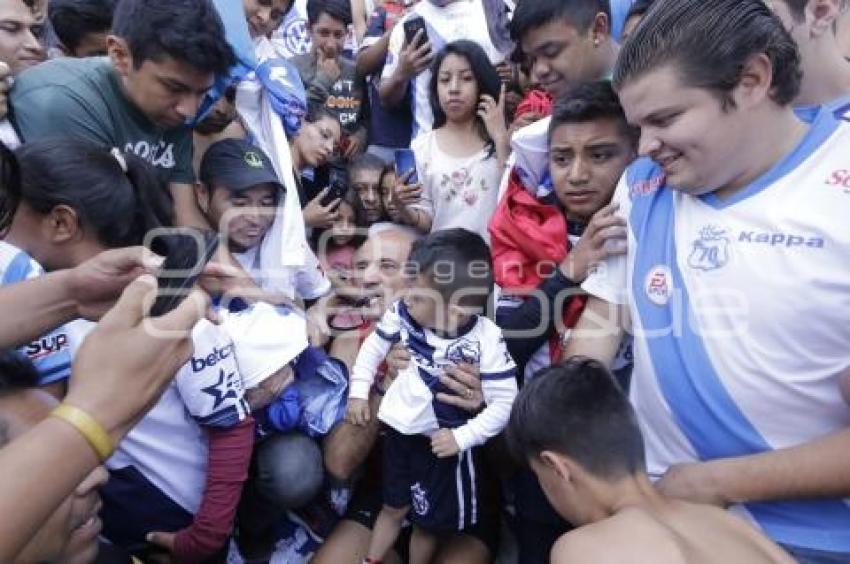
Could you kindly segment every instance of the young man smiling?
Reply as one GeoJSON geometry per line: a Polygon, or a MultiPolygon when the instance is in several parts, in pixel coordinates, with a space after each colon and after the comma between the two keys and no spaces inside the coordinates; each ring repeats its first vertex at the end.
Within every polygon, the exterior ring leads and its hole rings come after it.
{"type": "Polygon", "coordinates": [[[613,80],[629,122],[641,128],[639,151],[644,157],[626,170],[614,198],[629,227],[628,257],[610,260],[594,272],[582,286],[593,296],[568,344],[567,355],[577,354],[609,361],[619,341],[618,323],[598,328],[613,304],[627,303],[635,336],[631,399],[645,435],[648,470],[666,496],[736,507],[802,562],[842,562],[850,559],[850,509],[842,498],[850,491],[850,435],[847,399],[840,390],[848,384],[850,332],[846,317],[850,284],[845,273],[850,255],[850,232],[846,229],[847,189],[834,181],[847,164],[850,125],[823,111],[809,127],[797,119],[791,106],[800,91],[800,58],[790,35],[762,0],[659,0],[622,49],[613,80]]]}
{"type": "Polygon", "coordinates": [[[54,60],[18,78],[11,100],[14,120],[24,142],[47,136],[63,135],[83,138],[135,153],[158,168],[174,199],[176,224],[206,226],[197,206],[192,189],[192,136],[186,121],[195,117],[201,101],[217,74],[224,74],[234,61],[233,52],[225,40],[222,23],[210,0],[176,0],[166,3],[153,0],[122,0],[115,10],[112,33],[107,39],[108,58],[54,60]]]}
{"type": "Polygon", "coordinates": [[[511,23],[511,35],[531,64],[532,78],[555,99],[572,87],[582,82],[607,78],[610,74],[617,56],[618,48],[611,35],[611,14],[608,1],[603,0],[536,0],[532,2],[519,2],[511,23]]]}

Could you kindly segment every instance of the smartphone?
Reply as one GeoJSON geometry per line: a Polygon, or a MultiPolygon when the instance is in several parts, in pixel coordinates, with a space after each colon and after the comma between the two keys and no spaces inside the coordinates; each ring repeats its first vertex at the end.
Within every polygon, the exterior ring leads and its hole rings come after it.
{"type": "Polygon", "coordinates": [[[206,265],[211,260],[219,245],[219,236],[216,232],[187,228],[169,233],[161,238],[167,250],[167,254],[157,276],[158,288],[158,295],[150,311],[150,316],[157,317],[165,314],[176,308],[188,294],[206,265]]]}
{"type": "Polygon", "coordinates": [[[422,30],[423,34],[419,44],[422,44],[428,41],[427,30],[425,20],[420,16],[415,16],[407,20],[403,24],[406,42],[409,45],[413,45],[414,38],[418,31],[422,30]]]}
{"type": "Polygon", "coordinates": [[[412,169],[413,172],[409,179],[405,180],[407,184],[415,184],[419,182],[414,154],[411,149],[398,149],[394,151],[395,165],[395,171],[396,175],[399,180],[404,180],[405,175],[409,173],[412,169]]]}
{"type": "Polygon", "coordinates": [[[340,171],[334,168],[329,174],[328,192],[320,202],[324,208],[336,200],[341,199],[345,196],[348,190],[348,183],[344,174],[340,171]]]}

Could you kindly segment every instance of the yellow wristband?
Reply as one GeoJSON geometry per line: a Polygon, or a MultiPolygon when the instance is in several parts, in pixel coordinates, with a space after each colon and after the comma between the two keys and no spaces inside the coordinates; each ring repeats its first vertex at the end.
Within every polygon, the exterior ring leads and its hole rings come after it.
{"type": "Polygon", "coordinates": [[[51,415],[63,420],[73,426],[87,441],[95,452],[102,463],[109,458],[113,451],[114,447],[111,439],[103,427],[89,414],[83,410],[65,403],[62,403],[51,412],[51,415]]]}

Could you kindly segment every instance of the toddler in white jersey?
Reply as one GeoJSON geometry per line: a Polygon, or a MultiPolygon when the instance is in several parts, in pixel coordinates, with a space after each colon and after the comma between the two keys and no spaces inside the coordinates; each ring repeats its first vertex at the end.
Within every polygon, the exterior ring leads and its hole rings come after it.
{"type": "Polygon", "coordinates": [[[411,363],[399,373],[384,395],[377,418],[386,425],[383,471],[383,506],[373,531],[366,562],[380,562],[397,537],[405,517],[415,525],[410,549],[412,562],[429,562],[436,546],[436,533],[458,532],[478,523],[476,448],[505,428],[516,393],[515,364],[508,352],[500,329],[490,320],[478,314],[483,311],[493,284],[492,263],[487,245],[480,236],[461,228],[439,231],[414,244],[408,262],[408,291],[404,299],[394,302],[362,346],[353,369],[347,418],[353,424],[365,424],[370,416],[368,397],[378,367],[394,344],[400,341],[411,354],[411,363]],[[438,381],[444,368],[462,363],[478,365],[486,406],[477,416],[437,400],[438,392],[452,393],[438,381]]]}

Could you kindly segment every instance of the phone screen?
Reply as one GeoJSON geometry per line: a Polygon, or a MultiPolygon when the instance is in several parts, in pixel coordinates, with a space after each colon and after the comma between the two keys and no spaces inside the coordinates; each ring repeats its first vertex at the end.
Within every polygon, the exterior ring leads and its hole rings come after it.
{"type": "Polygon", "coordinates": [[[413,172],[409,179],[405,180],[407,184],[415,184],[419,182],[418,178],[414,153],[411,149],[399,149],[394,152],[395,162],[395,169],[396,175],[399,180],[404,180],[406,174],[407,174],[412,170],[413,172]]]}
{"type": "Polygon", "coordinates": [[[197,279],[218,248],[219,236],[215,232],[188,228],[174,230],[162,237],[168,252],[157,276],[158,288],[158,295],[150,311],[150,315],[156,317],[163,315],[175,309],[190,292],[197,279]]]}

